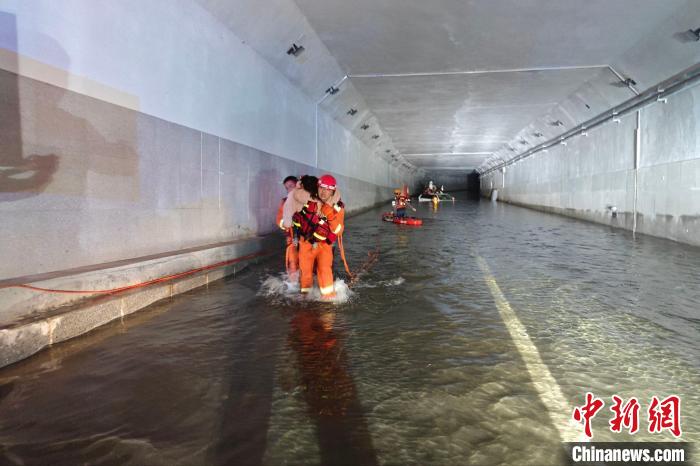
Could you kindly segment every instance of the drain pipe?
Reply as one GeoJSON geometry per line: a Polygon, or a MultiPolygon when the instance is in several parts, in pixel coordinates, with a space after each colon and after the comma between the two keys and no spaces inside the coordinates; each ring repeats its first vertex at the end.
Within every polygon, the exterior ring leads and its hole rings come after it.
{"type": "Polygon", "coordinates": [[[480,174],[484,175],[528,157],[536,153],[554,146],[610,121],[617,120],[622,116],[642,109],[659,101],[663,102],[670,96],[696,85],[700,84],[700,64],[692,67],[687,71],[680,73],[652,88],[606,111],[566,132],[508,160],[485,170],[480,174]]]}
{"type": "Polygon", "coordinates": [[[638,110],[636,117],[635,139],[634,170],[634,183],[633,206],[633,229],[632,227],[633,238],[636,236],[638,212],[638,172],[640,163],[641,151],[641,110],[638,110]]]}
{"type": "MultiPolygon", "coordinates": [[[[641,149],[641,109],[636,111],[636,120],[634,148],[634,160],[633,164],[634,180],[633,205],[633,224],[632,228],[633,238],[636,236],[638,209],[638,172],[640,163],[641,149]]],[[[611,66],[609,66],[609,70],[635,94],[635,96],[640,96],[639,92],[632,83],[633,81],[626,79],[611,66]]]]}

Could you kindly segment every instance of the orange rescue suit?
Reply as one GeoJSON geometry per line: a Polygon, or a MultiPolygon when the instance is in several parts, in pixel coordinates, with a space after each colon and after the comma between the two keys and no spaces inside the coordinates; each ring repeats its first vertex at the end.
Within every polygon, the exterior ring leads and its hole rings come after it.
{"type": "MultiPolygon", "coordinates": [[[[303,238],[299,238],[299,265],[301,274],[300,281],[300,288],[302,293],[308,293],[313,288],[313,273],[315,264],[318,283],[322,297],[331,298],[335,296],[334,283],[332,268],[333,264],[333,245],[324,241],[310,242],[303,238]]],[[[321,213],[325,216],[331,231],[339,236],[343,233],[344,225],[344,208],[338,204],[329,205],[324,203],[321,207],[321,213]]]]}
{"type": "Polygon", "coordinates": [[[299,268],[299,263],[298,248],[294,245],[293,232],[293,228],[285,228],[283,222],[283,209],[287,198],[286,197],[281,200],[276,219],[276,224],[285,232],[286,244],[285,262],[287,273],[290,274],[296,272],[299,268]]]}

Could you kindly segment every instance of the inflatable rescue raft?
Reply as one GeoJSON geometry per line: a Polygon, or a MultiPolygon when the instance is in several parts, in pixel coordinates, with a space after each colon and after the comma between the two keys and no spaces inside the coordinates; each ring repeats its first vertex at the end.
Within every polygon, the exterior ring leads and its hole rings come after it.
{"type": "Polygon", "coordinates": [[[388,212],[383,215],[383,220],[387,222],[392,222],[396,224],[408,225],[413,226],[419,226],[423,223],[421,219],[414,217],[399,217],[395,216],[392,212],[388,212]]]}
{"type": "Polygon", "coordinates": [[[434,197],[438,197],[437,198],[439,202],[448,201],[454,201],[455,199],[454,197],[448,194],[444,193],[438,193],[432,194],[422,193],[418,198],[418,202],[432,202],[434,197]]]}

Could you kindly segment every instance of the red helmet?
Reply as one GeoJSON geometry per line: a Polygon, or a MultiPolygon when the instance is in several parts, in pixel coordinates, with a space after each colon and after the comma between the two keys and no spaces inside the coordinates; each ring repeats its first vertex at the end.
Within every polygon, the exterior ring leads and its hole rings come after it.
{"type": "Polygon", "coordinates": [[[319,187],[328,189],[333,190],[335,190],[337,184],[336,180],[333,176],[329,174],[325,174],[319,178],[318,185],[319,187]]]}

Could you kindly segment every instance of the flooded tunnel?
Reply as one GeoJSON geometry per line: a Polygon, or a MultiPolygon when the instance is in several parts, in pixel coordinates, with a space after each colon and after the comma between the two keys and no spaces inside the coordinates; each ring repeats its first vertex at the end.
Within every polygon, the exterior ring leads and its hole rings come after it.
{"type": "Polygon", "coordinates": [[[265,4],[248,0],[0,1],[0,375],[0,465],[456,465],[697,464],[700,429],[700,161],[700,3],[691,0],[531,1],[279,0],[265,4]]]}

